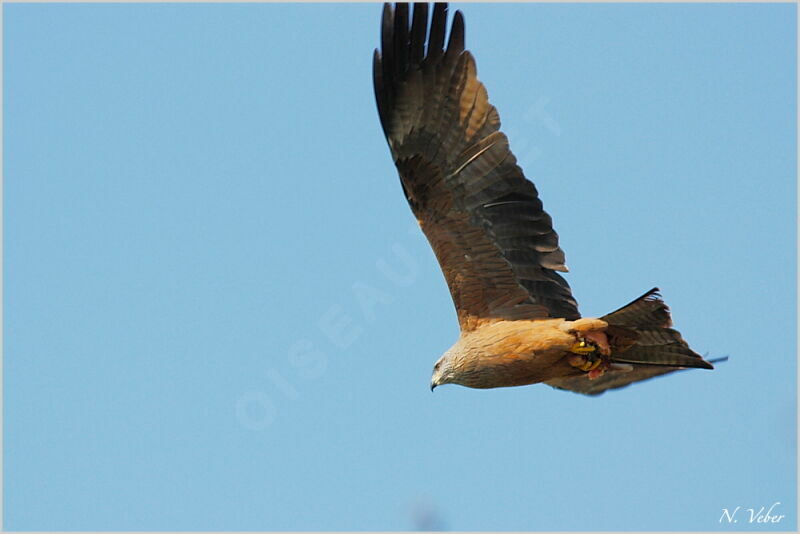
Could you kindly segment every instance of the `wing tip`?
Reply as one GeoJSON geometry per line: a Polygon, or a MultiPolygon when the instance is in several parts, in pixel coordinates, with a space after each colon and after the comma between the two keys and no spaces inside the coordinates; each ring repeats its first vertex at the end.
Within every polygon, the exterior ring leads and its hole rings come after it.
{"type": "Polygon", "coordinates": [[[465,22],[463,14],[460,10],[456,10],[451,26],[447,49],[448,54],[459,54],[464,51],[465,45],[465,22]]]}

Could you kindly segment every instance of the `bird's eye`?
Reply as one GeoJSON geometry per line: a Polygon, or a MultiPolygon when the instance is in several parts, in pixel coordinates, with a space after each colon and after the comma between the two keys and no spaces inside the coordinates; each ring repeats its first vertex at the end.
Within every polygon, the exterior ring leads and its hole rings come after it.
{"type": "Polygon", "coordinates": [[[441,362],[437,362],[435,365],[434,369],[437,370],[440,368],[441,362]]]}

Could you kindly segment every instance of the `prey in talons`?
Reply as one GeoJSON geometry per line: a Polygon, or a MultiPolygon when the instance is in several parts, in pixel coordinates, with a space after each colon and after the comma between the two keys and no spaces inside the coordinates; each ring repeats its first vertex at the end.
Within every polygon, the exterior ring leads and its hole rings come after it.
{"type": "Polygon", "coordinates": [[[591,380],[595,379],[601,376],[610,368],[611,364],[609,357],[611,353],[607,338],[604,332],[600,332],[595,331],[585,333],[584,336],[578,338],[576,342],[569,350],[575,355],[568,357],[569,364],[587,373],[587,377],[591,380]]]}

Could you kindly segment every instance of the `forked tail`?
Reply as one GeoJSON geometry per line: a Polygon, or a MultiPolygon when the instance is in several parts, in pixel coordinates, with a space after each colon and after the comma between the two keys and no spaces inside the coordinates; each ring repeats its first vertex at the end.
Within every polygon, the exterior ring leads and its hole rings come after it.
{"type": "Polygon", "coordinates": [[[713,369],[713,365],[691,350],[678,331],[673,328],[669,309],[660,297],[658,288],[654,288],[632,302],[602,317],[609,325],[606,331],[612,350],[611,362],[694,368],[713,369]]]}

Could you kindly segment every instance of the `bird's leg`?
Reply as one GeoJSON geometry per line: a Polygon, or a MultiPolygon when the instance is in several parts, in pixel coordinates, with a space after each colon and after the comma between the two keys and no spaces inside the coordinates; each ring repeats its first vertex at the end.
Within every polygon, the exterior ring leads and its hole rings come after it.
{"type": "Polygon", "coordinates": [[[569,356],[567,361],[572,366],[586,372],[590,380],[597,378],[603,375],[610,365],[610,361],[599,350],[593,343],[587,343],[584,339],[576,343],[571,350],[574,354],[569,356]],[[592,349],[587,352],[587,348],[592,349]]]}
{"type": "Polygon", "coordinates": [[[560,328],[567,333],[575,336],[577,342],[569,349],[577,354],[584,354],[593,352],[599,350],[601,354],[606,356],[610,355],[611,350],[605,330],[608,326],[606,322],[600,319],[590,318],[583,318],[573,321],[565,321],[560,328]]]}
{"type": "Polygon", "coordinates": [[[582,320],[574,321],[571,327],[576,336],[576,341],[570,349],[573,354],[568,359],[569,364],[587,373],[589,379],[594,379],[603,375],[610,365],[608,357],[611,353],[611,349],[605,331],[592,329],[598,327],[591,321],[602,322],[597,320],[582,320]]]}
{"type": "Polygon", "coordinates": [[[595,348],[591,348],[589,352],[584,352],[584,342],[580,342],[570,351],[576,354],[568,356],[569,364],[583,371],[588,372],[598,369],[603,364],[603,360],[597,352],[595,348]]]}
{"type": "Polygon", "coordinates": [[[583,338],[596,347],[603,356],[609,356],[611,353],[611,348],[606,333],[603,331],[589,331],[583,333],[583,338]]]}

